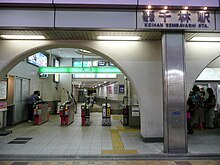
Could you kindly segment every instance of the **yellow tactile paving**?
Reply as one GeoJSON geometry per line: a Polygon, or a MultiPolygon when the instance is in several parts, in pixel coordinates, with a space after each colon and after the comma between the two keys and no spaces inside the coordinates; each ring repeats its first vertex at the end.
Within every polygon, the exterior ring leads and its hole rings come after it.
{"type": "Polygon", "coordinates": [[[141,129],[135,128],[127,128],[123,126],[118,126],[117,129],[118,131],[129,132],[139,132],[140,130],[141,129]]]}
{"type": "Polygon", "coordinates": [[[113,115],[111,116],[113,120],[121,120],[122,118],[122,116],[120,115],[113,115]]]}
{"type": "Polygon", "coordinates": [[[131,155],[138,154],[137,150],[122,150],[114,149],[116,150],[112,149],[114,150],[102,150],[102,154],[105,155],[131,155]]]}
{"type": "Polygon", "coordinates": [[[29,165],[179,165],[220,165],[220,160],[75,160],[63,161],[55,160],[53,161],[0,161],[0,165],[24,165],[22,164],[29,165]]]}
{"type": "MultiPolygon", "coordinates": [[[[110,132],[111,133],[112,145],[113,150],[102,150],[101,154],[104,155],[133,155],[138,154],[138,151],[136,150],[125,150],[123,143],[121,139],[121,137],[119,133],[119,130],[115,129],[111,129],[110,132]]],[[[125,130],[127,129],[122,129],[125,130]]]]}

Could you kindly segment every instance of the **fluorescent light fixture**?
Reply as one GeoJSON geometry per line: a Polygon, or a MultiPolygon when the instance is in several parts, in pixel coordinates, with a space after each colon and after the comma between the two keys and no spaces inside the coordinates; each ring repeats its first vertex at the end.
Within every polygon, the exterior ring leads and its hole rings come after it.
{"type": "Polygon", "coordinates": [[[189,41],[220,41],[220,37],[194,37],[189,41]]]}
{"type": "Polygon", "coordinates": [[[139,36],[98,36],[97,39],[102,40],[139,40],[142,38],[139,36]]]}
{"type": "Polygon", "coordinates": [[[167,10],[168,8],[168,6],[164,6],[164,10],[167,10]]]}
{"type": "Polygon", "coordinates": [[[46,38],[42,35],[0,35],[1,38],[6,39],[44,39],[46,38]]]}

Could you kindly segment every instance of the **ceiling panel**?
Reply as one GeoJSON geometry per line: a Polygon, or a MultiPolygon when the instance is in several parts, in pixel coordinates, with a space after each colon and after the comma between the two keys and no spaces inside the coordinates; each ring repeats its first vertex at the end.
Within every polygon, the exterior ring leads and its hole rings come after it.
{"type": "MultiPolygon", "coordinates": [[[[101,35],[122,36],[140,36],[142,41],[147,40],[161,40],[163,32],[157,31],[149,31],[145,32],[141,31],[117,31],[89,30],[56,30],[52,29],[40,30],[23,30],[25,29],[18,30],[9,29],[5,30],[0,30],[0,35],[4,34],[13,35],[43,35],[49,40],[97,40],[97,36],[101,35]]],[[[220,37],[220,33],[215,32],[206,33],[208,32],[187,32],[186,31],[185,36],[186,41],[188,41],[193,37],[203,37],[207,36],[211,37],[215,36],[220,37]]]]}
{"type": "Polygon", "coordinates": [[[0,30],[0,35],[4,34],[7,35],[43,35],[49,40],[97,40],[97,36],[102,35],[121,36],[135,36],[139,35],[141,38],[141,40],[160,40],[163,33],[154,31],[155,32],[146,32],[126,31],[94,31],[84,30],[86,31],[78,30],[56,30],[50,29],[52,30],[0,30]]]}
{"type": "Polygon", "coordinates": [[[185,36],[185,40],[188,41],[194,37],[220,37],[220,33],[213,33],[215,32],[211,33],[207,33],[203,32],[205,33],[186,33],[185,36]]]}

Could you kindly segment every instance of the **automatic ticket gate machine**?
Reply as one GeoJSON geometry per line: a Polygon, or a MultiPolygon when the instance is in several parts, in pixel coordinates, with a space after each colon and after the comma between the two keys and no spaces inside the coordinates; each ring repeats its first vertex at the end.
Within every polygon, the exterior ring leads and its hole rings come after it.
{"type": "Polygon", "coordinates": [[[81,108],[81,112],[82,126],[90,126],[91,122],[90,116],[91,106],[90,104],[86,102],[87,103],[82,104],[81,108]]]}
{"type": "Polygon", "coordinates": [[[111,124],[111,105],[110,104],[106,102],[107,103],[102,104],[102,125],[105,126],[110,126],[111,124]]]}
{"type": "Polygon", "coordinates": [[[49,121],[49,116],[48,103],[43,101],[39,102],[34,103],[33,108],[33,124],[35,125],[39,125],[45,122],[49,121]]]}
{"type": "Polygon", "coordinates": [[[60,116],[61,126],[67,126],[71,124],[73,121],[74,123],[74,113],[75,103],[71,101],[67,101],[61,105],[60,108],[60,113],[59,111],[60,116]]]}

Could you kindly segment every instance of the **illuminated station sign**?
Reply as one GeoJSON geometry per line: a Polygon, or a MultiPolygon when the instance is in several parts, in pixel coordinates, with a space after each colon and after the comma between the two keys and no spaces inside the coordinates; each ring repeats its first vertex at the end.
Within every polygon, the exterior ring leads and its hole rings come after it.
{"type": "Polygon", "coordinates": [[[138,12],[138,25],[137,27],[141,29],[176,29],[197,30],[211,30],[215,29],[215,25],[214,12],[210,11],[204,11],[206,10],[200,11],[179,10],[146,10],[138,12]]]}

